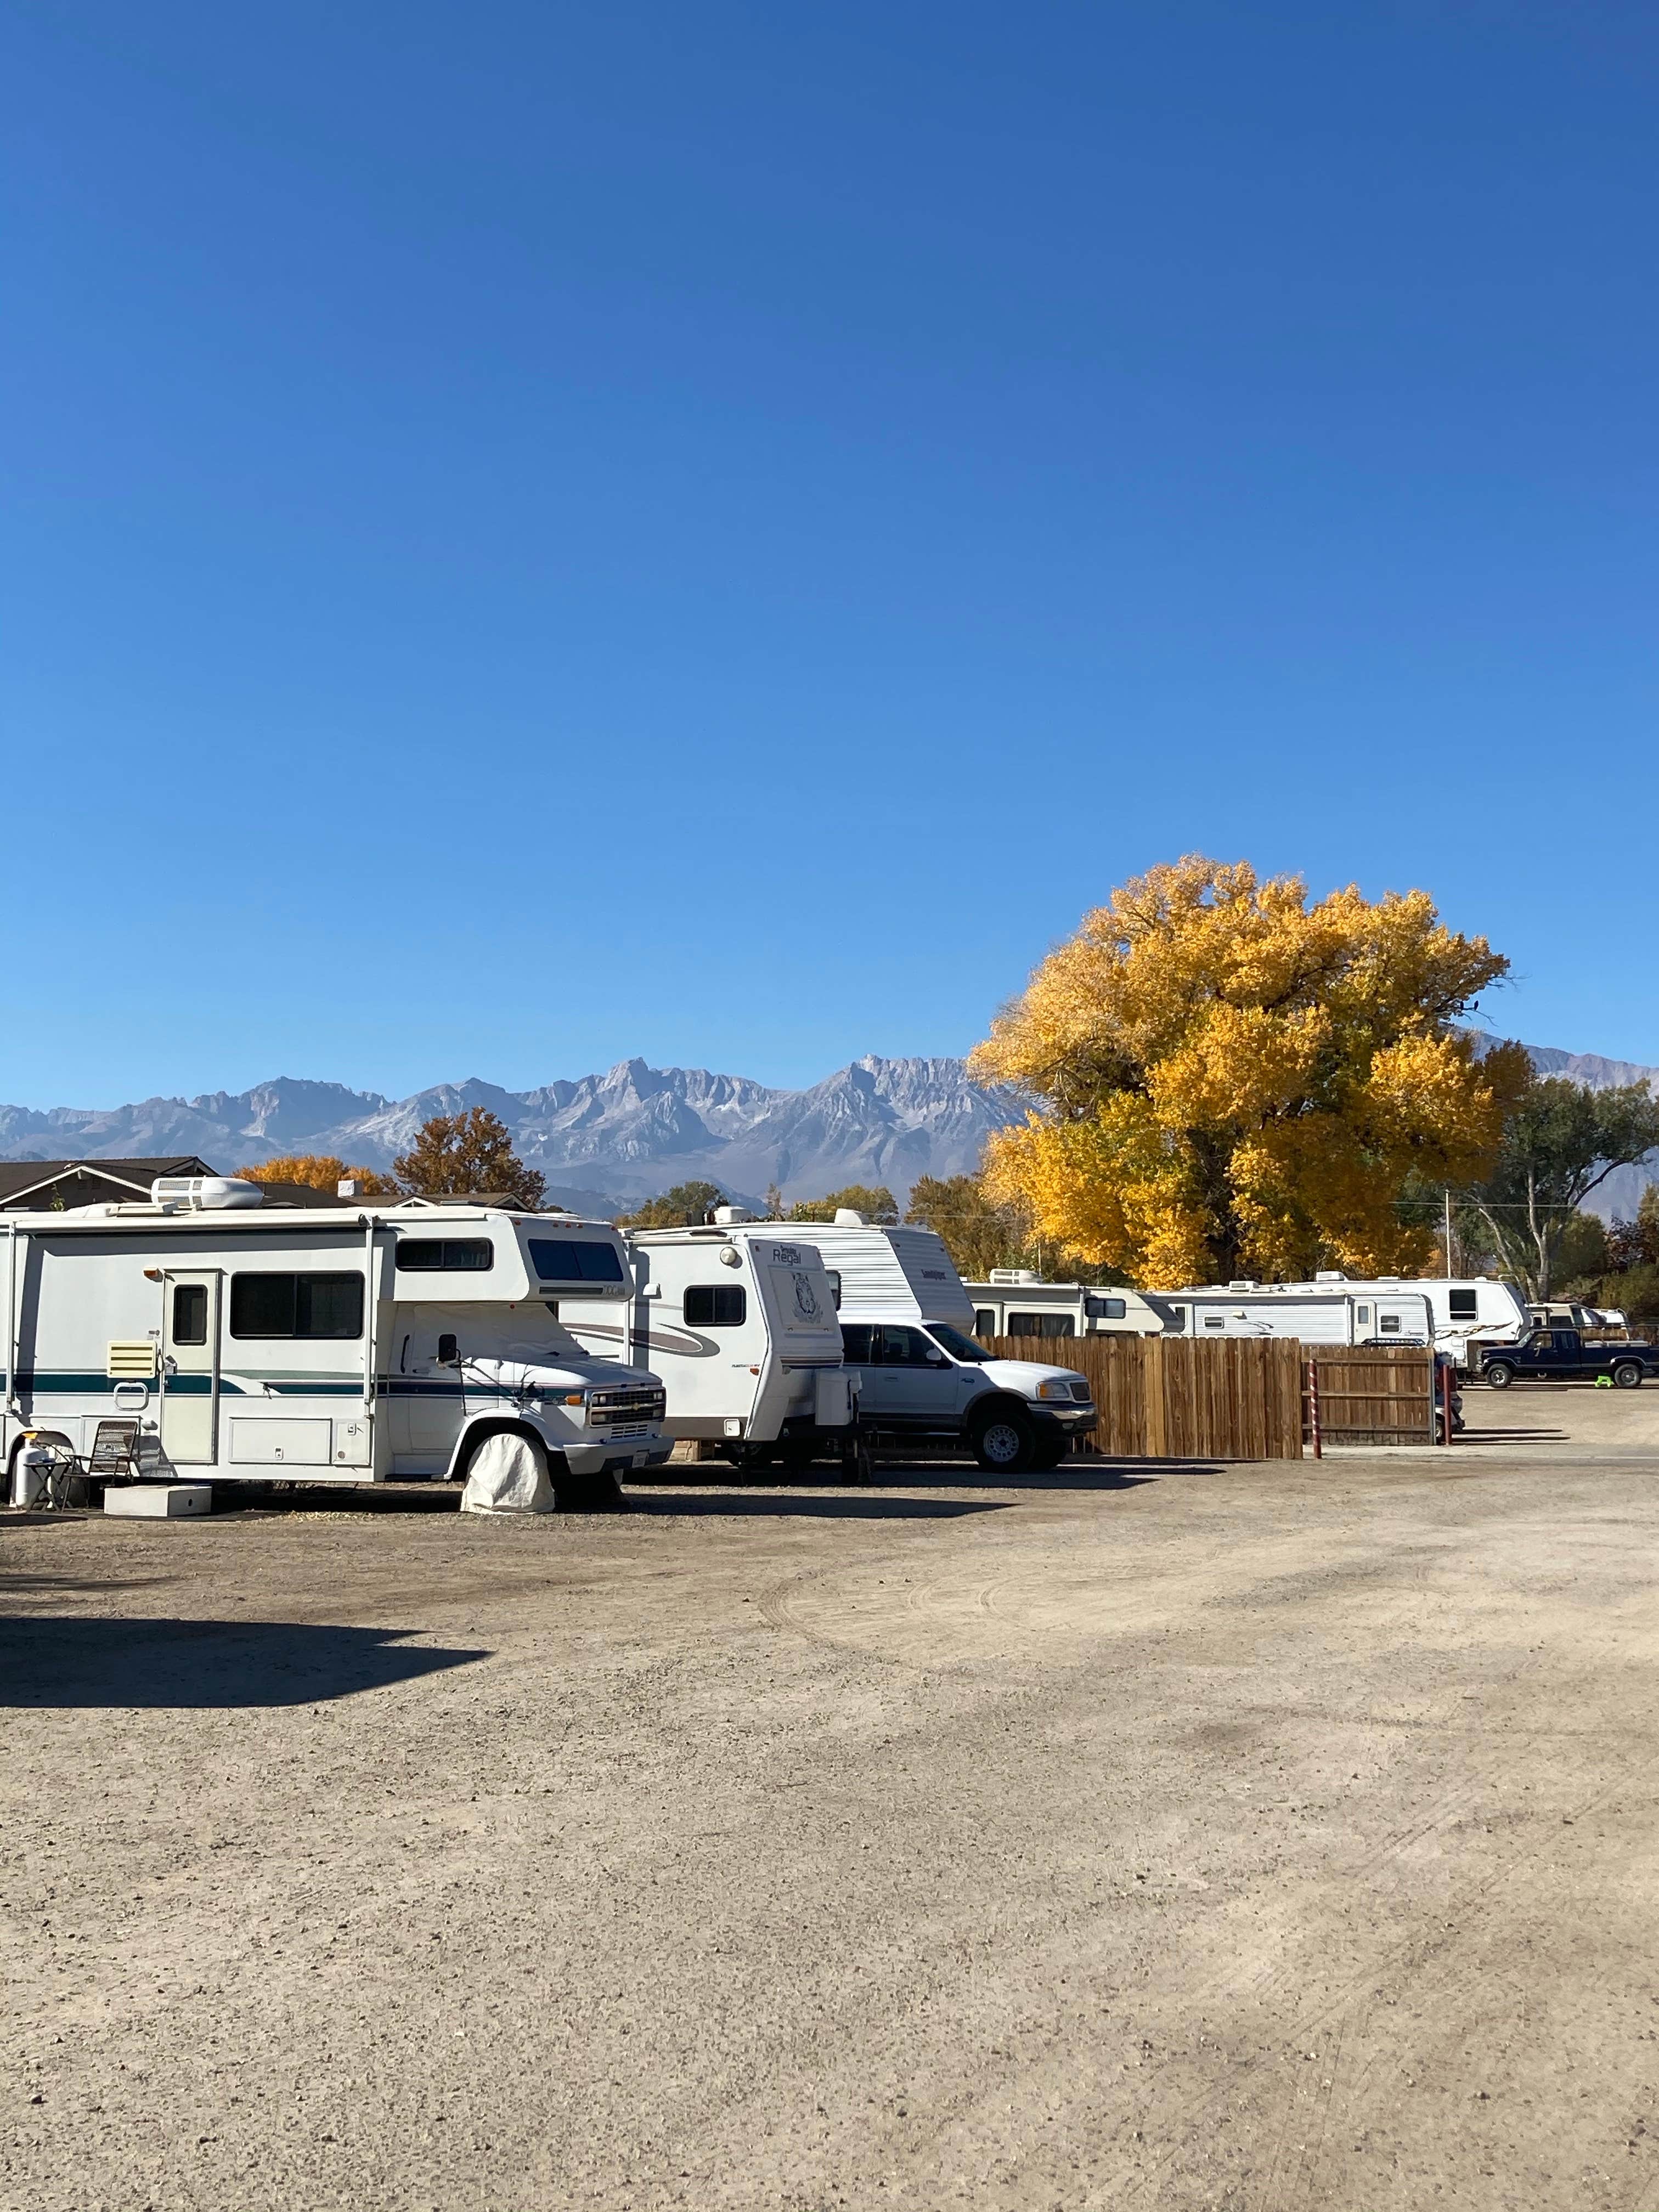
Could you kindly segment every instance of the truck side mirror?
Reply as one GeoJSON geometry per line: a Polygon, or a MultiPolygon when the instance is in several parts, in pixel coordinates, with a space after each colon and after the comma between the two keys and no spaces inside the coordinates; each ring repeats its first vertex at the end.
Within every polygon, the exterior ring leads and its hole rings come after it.
{"type": "Polygon", "coordinates": [[[459,1360],[458,1340],[453,1334],[443,1334],[439,1336],[436,1357],[437,1364],[443,1365],[456,1365],[459,1360]]]}

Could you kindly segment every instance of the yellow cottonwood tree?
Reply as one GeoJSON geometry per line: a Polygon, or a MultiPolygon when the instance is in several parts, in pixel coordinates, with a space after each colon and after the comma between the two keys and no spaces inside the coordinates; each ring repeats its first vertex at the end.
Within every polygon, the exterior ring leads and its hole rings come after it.
{"type": "Polygon", "coordinates": [[[1025,1121],[990,1139],[982,1179],[989,1199],[1026,1208],[1037,1231],[1080,1258],[1158,1289],[1218,1278],[1291,1279],[1330,1265],[1357,1273],[1412,1272],[1429,1259],[1431,1232],[1401,1224],[1395,1204],[1408,1178],[1460,1184],[1480,1179],[1496,1154],[1506,1110],[1531,1073],[1519,1047],[1500,1047],[1480,1060],[1455,1021],[1509,965],[1485,940],[1450,933],[1421,890],[1368,902],[1352,885],[1312,904],[1300,878],[1260,880],[1249,865],[1188,856],[1124,884],[1035,971],[1024,993],[1000,1012],[969,1063],[977,1079],[1018,1086],[1032,1103],[1025,1121]]]}

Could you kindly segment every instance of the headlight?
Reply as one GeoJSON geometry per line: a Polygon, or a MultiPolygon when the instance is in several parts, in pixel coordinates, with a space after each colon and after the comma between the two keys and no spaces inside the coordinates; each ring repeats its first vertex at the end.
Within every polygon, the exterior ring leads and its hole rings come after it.
{"type": "Polygon", "coordinates": [[[1040,1382],[1036,1395],[1040,1400],[1059,1400],[1071,1402],[1074,1400],[1071,1378],[1060,1378],[1040,1382]]]}

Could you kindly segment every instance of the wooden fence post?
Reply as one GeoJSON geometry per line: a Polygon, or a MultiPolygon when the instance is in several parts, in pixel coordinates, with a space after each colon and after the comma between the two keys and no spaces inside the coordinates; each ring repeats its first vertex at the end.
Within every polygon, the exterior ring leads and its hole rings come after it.
{"type": "Polygon", "coordinates": [[[1307,1362],[1309,1393],[1310,1432],[1313,1457],[1317,1460],[1322,1458],[1322,1450],[1317,1358],[1310,1357],[1307,1362]]]}

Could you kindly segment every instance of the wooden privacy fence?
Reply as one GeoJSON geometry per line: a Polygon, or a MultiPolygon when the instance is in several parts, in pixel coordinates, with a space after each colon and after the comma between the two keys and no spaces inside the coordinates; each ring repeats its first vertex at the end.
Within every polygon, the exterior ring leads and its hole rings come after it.
{"type": "Polygon", "coordinates": [[[1428,1349],[1403,1346],[1346,1347],[1294,1346],[1304,1357],[1303,1391],[1304,1422],[1311,1423],[1309,1366],[1316,1370],[1321,1433],[1324,1444],[1432,1444],[1436,1440],[1435,1362],[1428,1349]]]}
{"type": "Polygon", "coordinates": [[[1297,1342],[1265,1339],[1211,1340],[1133,1336],[1125,1334],[1060,1339],[1001,1337],[982,1340],[995,1356],[1067,1367],[1089,1376],[1099,1416],[1094,1447],[1108,1456],[1251,1459],[1303,1456],[1303,1347],[1297,1342]]]}

